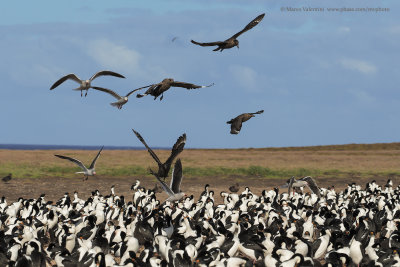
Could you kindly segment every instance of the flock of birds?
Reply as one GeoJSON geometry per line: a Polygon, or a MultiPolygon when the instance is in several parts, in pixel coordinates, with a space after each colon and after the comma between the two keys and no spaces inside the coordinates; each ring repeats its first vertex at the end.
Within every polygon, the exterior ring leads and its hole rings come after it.
{"type": "MultiPolygon", "coordinates": [[[[215,204],[214,193],[207,184],[196,202],[194,195],[188,196],[181,190],[183,172],[182,162],[177,156],[183,151],[186,141],[186,134],[180,135],[172,148],[170,156],[163,163],[137,130],[131,130],[145,147],[158,166],[157,170],[149,169],[169,197],[163,202],[156,199],[158,188],[148,189],[141,186],[139,180],[131,186],[132,196],[117,195],[112,185],[110,194],[104,196],[96,189],[87,200],[80,199],[77,191],[71,197],[68,192],[56,202],[46,201],[44,194],[36,199],[20,199],[9,204],[4,196],[0,201],[0,266],[36,267],[53,266],[103,267],[116,266],[270,266],[292,267],[301,266],[400,266],[400,186],[394,187],[391,179],[382,187],[374,181],[367,183],[364,189],[354,183],[341,192],[336,192],[334,187],[320,188],[310,176],[297,180],[292,176],[282,188],[288,188],[288,192],[280,192],[279,188],[262,191],[261,195],[255,195],[247,186],[241,194],[238,182],[229,188],[229,192],[220,192],[223,203],[215,204]],[[165,182],[173,165],[172,176],[169,185],[165,182]],[[303,187],[309,187],[311,193],[305,192],[303,187]]],[[[191,89],[209,87],[214,85],[198,85],[179,81],[169,78],[157,83],[135,89],[123,96],[107,88],[92,86],[92,81],[101,76],[125,77],[118,73],[106,70],[95,73],[89,80],[82,80],[72,73],[61,78],[50,87],[51,91],[69,79],[79,84],[78,90],[87,95],[89,89],[106,92],[118,100],[110,104],[121,110],[131,94],[146,88],[145,93],[135,95],[139,98],[149,95],[162,100],[165,92],[172,87],[191,89]]],[[[224,41],[202,43],[192,40],[193,44],[204,46],[217,46],[214,52],[239,46],[238,37],[258,24],[266,14],[260,14],[240,31],[224,41]]],[[[85,179],[96,174],[95,165],[103,150],[102,146],[88,168],[79,160],[62,154],[54,156],[72,162],[81,168],[85,179]]],[[[244,122],[264,112],[262,110],[252,113],[244,113],[226,122],[232,126],[230,134],[238,134],[244,122]]],[[[9,174],[1,180],[7,184],[13,176],[9,174]]]]}
{"type": "MultiPolygon", "coordinates": [[[[80,198],[77,191],[71,196],[67,193],[56,202],[46,201],[45,194],[36,199],[20,199],[9,204],[4,197],[0,200],[0,266],[77,266],[81,267],[136,266],[230,266],[280,266],[284,267],[305,266],[400,266],[399,250],[400,246],[400,186],[395,187],[390,179],[384,187],[374,181],[367,183],[364,189],[354,183],[349,185],[342,192],[336,192],[334,187],[318,189],[318,195],[298,190],[294,192],[280,192],[278,188],[263,191],[257,196],[247,187],[240,193],[220,192],[223,203],[215,204],[214,193],[207,184],[197,200],[192,196],[187,196],[177,203],[174,197],[179,189],[179,181],[183,171],[177,160],[173,173],[173,182],[168,187],[162,179],[158,179],[171,196],[164,203],[157,200],[155,191],[141,187],[139,179],[131,186],[132,194],[129,199],[117,194],[113,185],[109,194],[103,195],[96,189],[86,201],[80,198]]],[[[293,179],[289,179],[292,186],[297,182],[293,179]]]]}
{"type": "MultiPolygon", "coordinates": [[[[75,81],[80,86],[72,90],[80,90],[83,97],[83,91],[86,91],[84,96],[87,96],[89,88],[99,91],[104,92],[114,97],[117,101],[110,104],[122,110],[123,105],[127,103],[129,96],[137,91],[148,88],[143,94],[137,94],[136,97],[139,98],[149,95],[153,96],[155,101],[160,95],[160,100],[164,98],[164,93],[172,87],[179,87],[189,89],[196,89],[214,86],[214,83],[207,85],[198,85],[191,83],[176,81],[172,78],[164,78],[161,82],[134,89],[129,92],[124,96],[122,96],[114,91],[109,89],[96,86],[92,86],[92,81],[98,77],[103,76],[112,76],[120,78],[125,78],[125,76],[115,72],[107,70],[96,72],[89,80],[83,80],[73,73],[68,74],[62,77],[53,84],[50,88],[51,91],[63,83],[68,80],[75,81]]],[[[202,46],[219,46],[213,51],[221,51],[235,47],[235,46],[239,48],[239,42],[237,39],[240,35],[254,27],[264,18],[265,14],[261,14],[254,19],[249,23],[240,31],[224,41],[205,43],[201,43],[191,40],[191,43],[202,46]]],[[[253,113],[244,113],[227,122],[227,123],[231,125],[231,134],[238,134],[242,128],[242,123],[255,116],[253,115],[263,113],[263,110],[253,113]]]]}

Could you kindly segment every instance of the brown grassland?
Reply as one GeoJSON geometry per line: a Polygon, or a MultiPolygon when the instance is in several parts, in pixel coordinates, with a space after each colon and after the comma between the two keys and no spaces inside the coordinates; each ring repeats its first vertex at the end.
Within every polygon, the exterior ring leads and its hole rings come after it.
{"type": "MultiPolygon", "coordinates": [[[[342,188],[350,182],[364,183],[373,179],[384,183],[389,176],[397,184],[400,173],[400,143],[389,144],[349,145],[248,149],[185,149],[180,155],[183,165],[184,177],[182,189],[189,194],[197,195],[202,191],[205,183],[209,183],[217,193],[226,189],[236,181],[243,187],[248,186],[254,191],[260,193],[262,189],[281,185],[292,175],[299,177],[307,175],[313,176],[320,186],[327,186],[334,185],[338,188],[342,188]]],[[[33,198],[44,192],[52,199],[58,199],[65,192],[72,192],[77,190],[86,194],[97,188],[108,191],[103,193],[107,195],[112,184],[116,184],[116,189],[125,194],[130,194],[130,186],[136,179],[140,179],[145,186],[153,187],[156,180],[148,174],[148,167],[156,168],[154,161],[146,150],[108,150],[104,149],[98,161],[96,167],[97,175],[84,183],[80,175],[75,173],[79,168],[71,162],[54,157],[54,153],[78,158],[85,164],[89,165],[97,151],[75,150],[0,150],[0,176],[3,177],[9,173],[13,173],[13,179],[8,184],[2,183],[0,194],[14,199],[19,196],[33,198]]],[[[163,162],[169,155],[170,151],[164,150],[155,150],[163,162]]],[[[162,192],[161,197],[166,195],[162,192]]]]}

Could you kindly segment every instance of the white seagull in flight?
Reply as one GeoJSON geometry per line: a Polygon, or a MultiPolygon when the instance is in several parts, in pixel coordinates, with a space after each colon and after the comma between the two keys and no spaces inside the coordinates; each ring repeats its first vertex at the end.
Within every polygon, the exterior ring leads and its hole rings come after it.
{"type": "Polygon", "coordinates": [[[163,181],[160,178],[157,173],[156,173],[151,170],[150,171],[158,180],[161,184],[161,185],[164,190],[169,196],[166,200],[171,202],[178,201],[187,195],[183,192],[181,192],[180,187],[182,179],[182,167],[181,160],[177,159],[174,166],[173,171],[172,178],[169,186],[163,181]]]}
{"type": "Polygon", "coordinates": [[[85,96],[87,96],[87,93],[90,88],[92,88],[91,83],[94,79],[100,76],[112,76],[121,78],[125,78],[124,76],[115,72],[105,70],[95,73],[90,79],[86,80],[82,80],[73,73],[71,73],[61,78],[57,81],[51,86],[50,90],[54,89],[65,81],[70,79],[80,84],[81,85],[77,88],[73,89],[74,90],[80,90],[81,92],[81,97],[83,92],[81,91],[86,90],[85,96]]]}
{"type": "Polygon", "coordinates": [[[86,167],[80,160],[66,156],[60,155],[54,155],[62,159],[66,159],[76,164],[81,168],[84,170],[81,172],[75,172],[77,173],[81,173],[85,175],[86,176],[82,179],[85,180],[89,179],[88,178],[88,176],[92,176],[96,174],[95,170],[95,166],[96,162],[100,155],[101,151],[102,151],[104,146],[99,150],[99,151],[96,156],[93,160],[89,168],[86,168],[86,167]]]}

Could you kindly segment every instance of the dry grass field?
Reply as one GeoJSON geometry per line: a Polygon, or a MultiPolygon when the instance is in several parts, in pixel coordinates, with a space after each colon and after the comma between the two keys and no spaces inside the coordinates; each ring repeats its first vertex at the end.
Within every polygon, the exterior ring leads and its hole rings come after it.
{"type": "MultiPolygon", "coordinates": [[[[243,187],[248,186],[254,191],[260,193],[262,189],[281,185],[292,175],[299,177],[307,175],[313,175],[321,186],[327,186],[334,185],[339,188],[343,188],[346,184],[353,181],[362,184],[373,179],[384,183],[390,176],[397,186],[400,175],[400,144],[395,142],[390,144],[350,145],[282,148],[248,149],[185,149],[180,155],[183,164],[184,178],[182,187],[185,192],[196,195],[202,191],[204,184],[209,183],[217,193],[226,189],[236,181],[243,187]]],[[[105,194],[109,194],[109,189],[112,184],[116,184],[116,189],[125,194],[130,194],[130,186],[136,179],[140,179],[145,186],[153,187],[156,180],[148,174],[148,167],[156,167],[154,162],[146,150],[110,150],[104,149],[96,165],[97,177],[89,177],[89,181],[83,182],[80,175],[74,173],[80,169],[70,162],[53,156],[59,154],[76,157],[88,166],[98,151],[76,150],[34,150],[30,151],[18,150],[0,150],[0,177],[12,173],[14,179],[7,184],[3,183],[0,189],[0,196],[4,195],[9,198],[14,198],[18,196],[29,197],[36,197],[41,193],[45,193],[52,199],[58,199],[65,192],[72,192],[76,190],[85,195],[97,188],[105,194]]],[[[170,152],[165,149],[156,151],[162,161],[168,157],[170,152]]],[[[162,193],[160,198],[166,195],[162,193]]]]}

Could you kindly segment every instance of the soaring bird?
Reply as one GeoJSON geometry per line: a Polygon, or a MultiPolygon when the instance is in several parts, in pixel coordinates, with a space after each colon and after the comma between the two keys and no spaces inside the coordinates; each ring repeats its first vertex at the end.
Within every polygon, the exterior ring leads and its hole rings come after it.
{"type": "Polygon", "coordinates": [[[92,88],[91,83],[94,79],[100,76],[112,76],[121,78],[125,78],[124,76],[115,72],[105,70],[95,73],[90,79],[86,80],[82,80],[79,78],[73,73],[67,75],[61,78],[57,81],[51,86],[50,90],[52,90],[61,84],[65,81],[70,79],[80,84],[81,85],[77,88],[73,89],[74,90],[80,90],[81,92],[81,97],[83,92],[81,91],[86,90],[85,96],[87,96],[87,93],[90,88],[92,88]]]}
{"type": "MultiPolygon", "coordinates": [[[[171,153],[169,157],[166,161],[165,163],[161,163],[161,162],[158,157],[153,151],[146,143],[142,137],[138,132],[133,129],[132,130],[140,141],[141,141],[158,165],[158,170],[156,173],[158,177],[163,178],[165,179],[168,175],[171,165],[173,161],[180,152],[182,152],[186,141],[186,135],[185,133],[178,138],[176,142],[172,148],[171,153]]],[[[155,172],[150,169],[151,173],[155,173],[155,172]]]]}
{"type": "Polygon", "coordinates": [[[118,94],[112,90],[104,88],[98,87],[93,86],[92,88],[97,90],[105,92],[112,95],[113,96],[117,99],[117,102],[115,102],[111,103],[111,105],[116,107],[119,109],[121,109],[123,105],[127,103],[128,101],[128,97],[133,93],[144,88],[150,87],[148,86],[142,87],[135,89],[131,91],[125,96],[123,97],[118,94]]]}
{"type": "Polygon", "coordinates": [[[137,97],[140,98],[147,95],[151,95],[154,96],[154,100],[158,98],[157,97],[161,95],[160,100],[160,102],[163,98],[163,93],[168,90],[172,87],[180,87],[188,89],[193,89],[209,87],[214,85],[213,83],[209,85],[205,86],[196,85],[191,83],[181,82],[173,80],[175,79],[169,78],[165,78],[167,79],[163,79],[160,83],[150,85],[145,87],[151,87],[143,94],[137,94],[137,97]]]}
{"type": "Polygon", "coordinates": [[[288,183],[285,187],[287,186],[288,188],[288,194],[290,195],[291,190],[292,188],[305,187],[305,186],[309,187],[312,192],[320,197],[320,193],[319,188],[314,180],[309,176],[304,177],[298,180],[297,181],[293,175],[289,180],[288,183]]]}
{"type": "Polygon", "coordinates": [[[240,132],[242,125],[242,123],[250,119],[256,115],[254,114],[260,114],[264,112],[264,110],[261,110],[254,113],[246,113],[242,114],[227,122],[227,124],[231,124],[231,129],[230,133],[233,134],[237,134],[240,132]]]}
{"type": "Polygon", "coordinates": [[[171,201],[171,202],[179,200],[183,198],[186,194],[183,192],[181,192],[180,187],[182,179],[182,164],[180,159],[177,159],[174,166],[172,173],[172,178],[169,186],[163,181],[160,178],[157,173],[156,173],[152,171],[151,172],[157,179],[161,184],[161,185],[164,190],[169,196],[166,200],[167,201],[171,201]]]}
{"type": "Polygon", "coordinates": [[[88,176],[92,176],[96,174],[95,170],[95,166],[96,162],[100,155],[101,151],[102,151],[104,146],[101,147],[101,148],[94,159],[93,160],[89,168],[86,168],[85,166],[80,160],[66,156],[60,155],[54,155],[62,159],[66,159],[76,164],[81,168],[84,170],[81,172],[75,172],[77,173],[81,173],[85,175],[86,176],[82,179],[85,180],[89,179],[88,178],[88,176]]]}
{"type": "Polygon", "coordinates": [[[240,35],[256,26],[263,18],[264,18],[265,14],[265,12],[254,19],[240,31],[224,41],[211,42],[207,43],[202,43],[191,40],[192,43],[197,45],[204,46],[218,46],[217,48],[212,51],[218,51],[218,50],[222,52],[225,49],[229,49],[235,47],[239,48],[239,42],[237,39],[240,35]]]}

